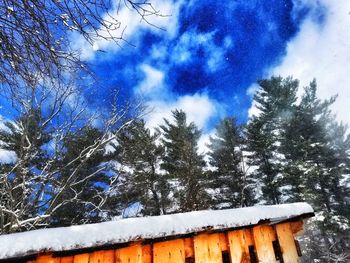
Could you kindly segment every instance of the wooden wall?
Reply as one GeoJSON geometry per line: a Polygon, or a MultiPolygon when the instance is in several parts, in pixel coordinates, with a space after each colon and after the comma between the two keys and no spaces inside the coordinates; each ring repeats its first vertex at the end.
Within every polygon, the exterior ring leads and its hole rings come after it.
{"type": "Polygon", "coordinates": [[[274,262],[295,263],[300,262],[294,237],[302,228],[302,222],[283,223],[272,226],[268,225],[260,225],[250,228],[231,231],[223,233],[200,233],[192,237],[176,239],[149,244],[133,243],[126,247],[113,250],[102,250],[93,252],[61,257],[53,255],[40,255],[33,261],[29,261],[29,263],[183,263],[187,262],[202,263],[217,263],[225,262],[238,263],[259,262],[266,263],[274,262]]]}

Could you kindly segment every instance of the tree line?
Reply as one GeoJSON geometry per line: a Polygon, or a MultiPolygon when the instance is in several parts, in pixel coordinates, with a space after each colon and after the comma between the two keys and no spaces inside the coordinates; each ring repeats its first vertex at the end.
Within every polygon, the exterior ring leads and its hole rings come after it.
{"type": "Polygon", "coordinates": [[[311,82],[298,97],[299,81],[292,78],[273,77],[258,82],[259,86],[253,101],[258,113],[250,117],[246,124],[238,124],[234,117],[226,117],[217,124],[215,134],[209,138],[208,153],[200,153],[197,148],[201,132],[195,124],[187,121],[185,112],[178,110],[173,111],[171,119],[164,119],[164,123],[154,130],[149,129],[142,117],[143,108],[129,105],[112,108],[112,113],[107,116],[100,115],[98,119],[104,121],[97,124],[83,108],[72,103],[72,99],[62,102],[58,115],[53,107],[46,108],[43,104],[34,103],[23,108],[15,119],[6,122],[0,132],[1,149],[15,154],[17,160],[0,164],[1,177],[0,208],[0,230],[2,234],[44,227],[61,226],[105,221],[120,217],[158,215],[204,209],[219,209],[243,207],[258,204],[276,204],[305,201],[311,204],[316,212],[316,216],[307,227],[308,232],[303,241],[308,261],[318,259],[322,262],[345,262],[350,245],[349,234],[350,208],[349,204],[350,138],[346,125],[336,121],[330,109],[336,98],[321,100],[316,95],[316,81],[311,82]]]}

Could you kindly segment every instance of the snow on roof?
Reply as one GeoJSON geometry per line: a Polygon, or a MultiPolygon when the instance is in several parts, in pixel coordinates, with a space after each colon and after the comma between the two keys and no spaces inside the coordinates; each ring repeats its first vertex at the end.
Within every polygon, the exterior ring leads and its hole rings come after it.
{"type": "Polygon", "coordinates": [[[213,230],[221,230],[258,224],[261,220],[285,220],[307,214],[313,213],[312,207],[306,203],[293,203],[290,204],[259,206],[243,208],[222,210],[209,210],[159,216],[131,218],[114,221],[92,224],[36,230],[31,231],[0,236],[0,259],[20,257],[48,251],[57,252],[96,247],[106,245],[111,245],[144,239],[151,239],[182,235],[204,231],[208,229],[213,230]]]}

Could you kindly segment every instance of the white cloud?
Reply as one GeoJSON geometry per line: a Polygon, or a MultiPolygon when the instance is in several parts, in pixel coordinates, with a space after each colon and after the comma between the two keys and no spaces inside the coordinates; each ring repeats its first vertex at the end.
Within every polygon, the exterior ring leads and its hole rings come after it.
{"type": "MultiPolygon", "coordinates": [[[[172,51],[172,55],[171,58],[174,64],[182,64],[187,62],[191,60],[191,56],[192,56],[191,52],[194,46],[201,43],[199,37],[198,38],[198,43],[196,40],[196,36],[197,36],[200,36],[195,33],[191,31],[182,34],[172,51]]],[[[204,36],[207,34],[203,34],[204,36]]]]}
{"type": "Polygon", "coordinates": [[[253,84],[247,89],[246,94],[252,98],[253,98],[253,97],[258,89],[259,89],[259,85],[256,83],[253,84]]]}
{"type": "MultiPolygon", "coordinates": [[[[250,118],[254,116],[258,116],[260,113],[259,109],[256,106],[256,104],[254,100],[252,102],[252,104],[248,111],[248,117],[250,118]]],[[[256,83],[254,83],[247,89],[246,94],[253,99],[253,98],[256,92],[259,88],[259,85],[256,83]]]]}
{"type": "Polygon", "coordinates": [[[253,101],[251,106],[248,111],[248,117],[250,118],[254,116],[259,116],[261,112],[260,111],[257,107],[256,103],[254,102],[256,101],[253,101]]]}
{"type": "Polygon", "coordinates": [[[144,80],[135,88],[135,93],[146,96],[150,97],[155,96],[159,96],[159,93],[164,91],[163,82],[164,78],[164,74],[162,71],[158,70],[151,66],[146,64],[142,64],[140,67],[143,72],[145,76],[144,80]]]}
{"type": "MultiPolygon", "coordinates": [[[[0,164],[8,164],[15,163],[17,160],[17,156],[15,152],[13,151],[2,149],[0,148],[0,160],[0,164]]],[[[11,132],[9,128],[5,125],[5,122],[9,120],[4,119],[0,114],[0,130],[3,131],[7,132],[11,132]]],[[[0,141],[0,147],[2,146],[4,145],[4,141],[0,141]]],[[[16,124],[12,122],[14,125],[16,124]]]]}
{"type": "Polygon", "coordinates": [[[224,39],[224,46],[226,49],[231,48],[232,48],[233,44],[233,41],[231,37],[230,36],[226,36],[224,39]]]}
{"type": "Polygon", "coordinates": [[[181,36],[175,47],[173,48],[171,56],[172,63],[177,64],[185,64],[191,61],[193,56],[195,56],[198,49],[200,47],[204,48],[205,53],[207,68],[208,72],[214,72],[220,68],[225,62],[224,56],[225,52],[225,48],[229,48],[232,44],[232,40],[227,36],[223,42],[223,47],[219,46],[214,43],[214,37],[215,31],[207,33],[198,33],[197,31],[191,30],[192,31],[187,31],[183,34],[181,36]]]}
{"type": "Polygon", "coordinates": [[[151,51],[151,55],[150,55],[152,59],[156,60],[163,59],[166,55],[167,57],[168,52],[167,47],[164,45],[160,45],[154,44],[152,47],[151,51]]]}
{"type": "Polygon", "coordinates": [[[280,65],[275,68],[271,69],[270,74],[285,76],[292,75],[300,80],[302,86],[306,86],[315,76],[318,84],[318,96],[324,100],[335,94],[340,94],[332,109],[337,115],[339,120],[350,123],[350,116],[347,109],[350,104],[350,77],[349,79],[350,66],[350,1],[346,0],[337,0],[303,1],[297,0],[295,7],[297,9],[306,4],[314,9],[303,22],[297,36],[288,43],[286,55],[280,65]],[[317,19],[320,14],[320,6],[325,7],[326,13],[324,24],[318,24],[317,19]]]}
{"type": "MultiPolygon", "coordinates": [[[[216,101],[211,100],[206,94],[196,94],[192,95],[187,95],[179,97],[175,100],[170,102],[159,100],[150,101],[146,104],[152,109],[152,112],[145,117],[147,127],[152,130],[162,124],[164,124],[164,118],[168,119],[171,123],[173,121],[172,116],[172,111],[176,109],[183,110],[187,115],[187,119],[188,123],[193,122],[196,124],[199,129],[205,129],[210,119],[218,114],[220,110],[220,106],[218,105],[216,101]]],[[[198,154],[204,154],[208,152],[207,144],[209,143],[209,137],[214,134],[215,130],[210,131],[202,134],[198,142],[198,154]]],[[[208,158],[207,156],[204,158],[208,158]]]]}
{"type": "MultiPolygon", "coordinates": [[[[209,139],[214,136],[215,132],[215,130],[213,130],[206,133],[202,134],[198,142],[198,152],[202,154],[204,153],[208,153],[209,151],[208,145],[210,141],[209,139]]],[[[205,159],[208,163],[208,157],[206,154],[205,159]]]]}
{"type": "Polygon", "coordinates": [[[188,122],[194,122],[200,129],[204,128],[211,117],[218,113],[218,107],[215,101],[211,100],[206,94],[196,94],[192,95],[188,95],[182,96],[173,101],[169,101],[157,100],[150,101],[146,104],[152,109],[152,112],[146,116],[147,126],[151,128],[155,128],[163,123],[163,118],[166,118],[171,121],[172,119],[172,115],[171,111],[177,109],[182,110],[187,113],[188,122]]]}
{"type": "Polygon", "coordinates": [[[2,149],[0,149],[0,163],[5,164],[15,163],[17,160],[17,156],[15,152],[14,151],[10,151],[2,149]]]}
{"type": "MultiPolygon", "coordinates": [[[[142,30],[150,30],[157,34],[164,34],[164,31],[158,28],[166,29],[166,35],[170,38],[175,36],[178,28],[178,17],[180,8],[182,1],[174,3],[170,0],[155,0],[151,2],[157,12],[159,11],[160,16],[155,15],[149,16],[147,18],[148,23],[140,19],[140,16],[132,8],[124,6],[119,9],[118,4],[108,13],[110,14],[104,16],[105,21],[109,21],[110,17],[117,18],[121,23],[120,30],[115,30],[109,33],[102,30],[99,32],[102,36],[111,37],[107,34],[111,33],[112,36],[116,37],[120,37],[123,31],[123,37],[125,39],[133,43],[137,42],[137,37],[142,30]]],[[[102,38],[96,40],[91,46],[81,35],[73,34],[71,40],[74,49],[79,49],[81,53],[81,59],[86,60],[94,60],[95,54],[98,50],[111,51],[116,50],[121,48],[113,41],[109,41],[102,38]]],[[[118,44],[123,45],[124,42],[120,41],[118,44]]]]}
{"type": "Polygon", "coordinates": [[[9,132],[9,128],[5,125],[6,120],[0,115],[0,129],[1,131],[5,131],[9,132]]]}
{"type": "Polygon", "coordinates": [[[223,60],[224,55],[224,51],[220,48],[216,47],[210,51],[210,56],[207,62],[207,65],[210,72],[214,72],[220,68],[220,67],[223,63],[224,59],[223,60]]]}

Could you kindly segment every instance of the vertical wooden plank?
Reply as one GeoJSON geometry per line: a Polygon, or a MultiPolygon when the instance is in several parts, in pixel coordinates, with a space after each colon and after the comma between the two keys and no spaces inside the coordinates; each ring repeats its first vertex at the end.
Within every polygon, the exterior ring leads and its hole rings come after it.
{"type": "Polygon", "coordinates": [[[74,255],[74,261],[72,262],[77,263],[89,263],[89,254],[87,253],[83,254],[74,255]]]}
{"type": "Polygon", "coordinates": [[[284,263],[296,263],[300,262],[300,259],[298,255],[291,226],[290,223],[281,223],[283,224],[278,224],[275,226],[278,240],[281,248],[284,263]]]}
{"type": "Polygon", "coordinates": [[[246,257],[247,253],[249,255],[249,250],[248,253],[246,251],[244,246],[242,246],[241,242],[241,238],[243,230],[235,230],[237,231],[232,231],[228,232],[228,236],[230,249],[230,255],[231,263],[239,263],[243,262],[246,263],[250,261],[246,261],[246,257]]]}
{"type": "Polygon", "coordinates": [[[249,229],[240,229],[242,230],[237,230],[228,232],[228,239],[230,254],[231,263],[250,263],[250,261],[249,246],[250,246],[254,245],[251,230],[249,229]]]}
{"type": "Polygon", "coordinates": [[[163,242],[158,242],[153,244],[153,263],[184,263],[185,261],[185,249],[184,240],[182,239],[174,239],[176,240],[172,240],[163,242]]]}
{"type": "Polygon", "coordinates": [[[200,234],[194,237],[195,260],[196,263],[222,263],[222,254],[220,246],[220,238],[218,233],[214,233],[216,234],[200,234]]]}
{"type": "Polygon", "coordinates": [[[74,261],[74,256],[64,256],[66,257],[61,257],[60,263],[73,263],[74,261]]]}
{"type": "Polygon", "coordinates": [[[117,249],[115,252],[115,258],[117,263],[142,263],[142,248],[141,244],[138,244],[130,246],[123,248],[117,249]]]}
{"type": "Polygon", "coordinates": [[[229,250],[228,239],[226,233],[219,233],[219,237],[220,247],[221,251],[227,251],[229,250]]]}
{"type": "Polygon", "coordinates": [[[146,244],[148,245],[143,245],[142,248],[142,263],[152,263],[152,245],[150,244],[146,244]]]}
{"type": "Polygon", "coordinates": [[[103,252],[103,263],[115,263],[115,250],[106,250],[104,251],[103,252]]]}
{"type": "Polygon", "coordinates": [[[89,263],[114,263],[114,257],[115,251],[113,250],[98,250],[100,251],[96,251],[90,254],[89,263]]]}
{"type": "Polygon", "coordinates": [[[105,263],[103,262],[103,258],[104,256],[103,251],[94,251],[96,252],[92,252],[89,257],[89,263],[105,263]]]}
{"type": "Polygon", "coordinates": [[[185,251],[185,258],[194,258],[194,246],[193,239],[191,238],[186,238],[184,239],[185,251]]]}
{"type": "Polygon", "coordinates": [[[294,222],[290,222],[290,224],[293,235],[298,235],[302,233],[303,229],[303,224],[304,224],[302,220],[294,222]]]}
{"type": "Polygon", "coordinates": [[[99,250],[101,251],[96,251],[90,254],[89,261],[89,263],[114,263],[114,257],[115,251],[113,250],[99,250]]]}
{"type": "Polygon", "coordinates": [[[37,263],[60,263],[60,258],[56,257],[54,257],[51,255],[39,255],[35,261],[37,263]]]}
{"type": "Polygon", "coordinates": [[[256,249],[259,262],[264,263],[269,263],[276,262],[276,260],[272,242],[276,239],[274,237],[275,235],[272,227],[267,225],[258,225],[260,226],[255,226],[253,229],[253,237],[256,249]]]}

